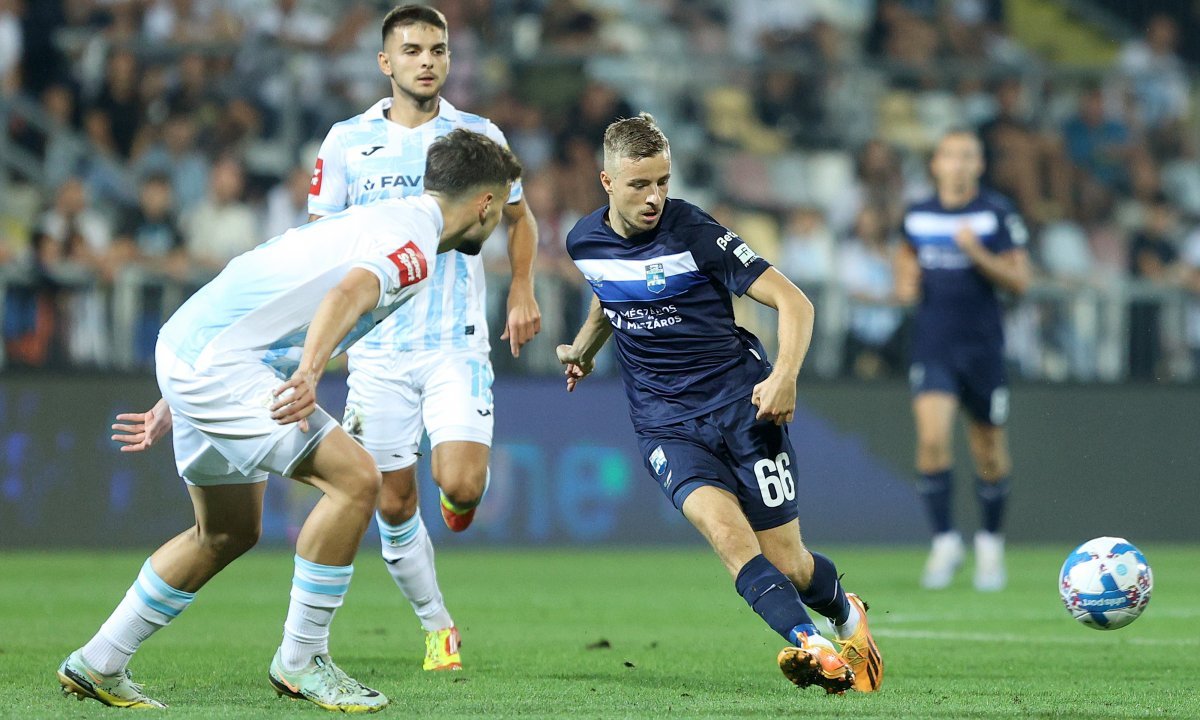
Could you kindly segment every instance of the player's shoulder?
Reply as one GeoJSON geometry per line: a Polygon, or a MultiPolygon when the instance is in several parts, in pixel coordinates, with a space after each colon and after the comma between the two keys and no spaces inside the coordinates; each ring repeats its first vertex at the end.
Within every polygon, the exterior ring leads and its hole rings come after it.
{"type": "Polygon", "coordinates": [[[1015,205],[1010,198],[990,188],[982,188],[977,201],[985,209],[992,210],[1002,215],[1008,215],[1016,212],[1015,205]]]}
{"type": "Polygon", "coordinates": [[[568,252],[574,255],[575,250],[579,249],[581,245],[587,238],[603,228],[604,217],[609,206],[604,206],[579,219],[567,233],[566,242],[568,252]]]}
{"type": "Polygon", "coordinates": [[[661,223],[663,227],[672,228],[679,228],[693,226],[719,225],[708,213],[698,206],[685,200],[677,198],[668,198],[664,208],[661,223]]]}
{"type": "Polygon", "coordinates": [[[340,135],[358,130],[373,124],[386,121],[385,109],[389,98],[383,98],[363,112],[335,123],[331,127],[328,135],[340,135]]]}
{"type": "Polygon", "coordinates": [[[460,127],[494,137],[503,136],[499,128],[492,120],[485,116],[465,111],[457,108],[443,98],[440,100],[439,117],[451,126],[456,128],[460,127]]]}

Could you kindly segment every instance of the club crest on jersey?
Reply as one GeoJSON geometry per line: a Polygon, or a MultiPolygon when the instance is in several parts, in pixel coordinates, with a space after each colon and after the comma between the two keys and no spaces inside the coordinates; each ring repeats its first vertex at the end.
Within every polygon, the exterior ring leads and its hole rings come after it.
{"type": "Polygon", "coordinates": [[[666,287],[666,279],[664,265],[661,263],[653,263],[645,266],[647,288],[654,293],[662,292],[666,287]]]}
{"type": "Polygon", "coordinates": [[[658,446],[651,454],[649,458],[650,463],[656,475],[662,475],[667,467],[667,459],[662,446],[658,446]]]}
{"type": "Polygon", "coordinates": [[[425,279],[428,274],[427,260],[415,243],[409,242],[386,257],[399,269],[399,287],[407,287],[425,279]]]}

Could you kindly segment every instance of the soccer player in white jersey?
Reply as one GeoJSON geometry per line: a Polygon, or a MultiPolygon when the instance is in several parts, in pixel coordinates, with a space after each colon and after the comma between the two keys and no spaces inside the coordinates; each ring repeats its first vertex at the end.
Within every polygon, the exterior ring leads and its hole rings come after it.
{"type": "Polygon", "coordinates": [[[171,426],[177,465],[195,508],[196,523],[154,552],[115,611],[86,645],[70,654],[57,671],[64,692],[117,707],[164,708],[131,680],[126,665],[141,643],[180,614],[209,579],[257,542],[267,476],[270,471],[316,487],[324,493],[306,520],[297,539],[294,579],[282,643],[270,664],[269,680],[278,693],[341,712],[373,712],[387,705],[388,698],[348,677],[328,657],[329,626],[349,587],[355,554],[378,501],[380,474],[371,458],[315,401],[316,387],[329,359],[343,351],[388,315],[427,289],[436,254],[456,249],[476,253],[499,222],[502,204],[521,169],[511,152],[480,134],[460,129],[432,144],[424,195],[358,207],[288,232],[234,259],[217,277],[188,300],[162,328],[156,350],[156,371],[163,398],[149,413],[134,415],[132,425],[117,427],[128,450],[143,450],[171,426]]]}
{"type": "MultiPolygon", "coordinates": [[[[438,257],[429,291],[389,318],[350,350],[349,392],[343,426],[372,454],[384,476],[377,519],[387,569],[415,611],[426,633],[425,670],[461,670],[460,637],[438,586],[432,544],[419,513],[416,480],[417,449],[424,431],[430,435],[433,479],[440,488],[442,519],[456,533],[467,529],[486,488],[493,427],[492,378],[486,317],[483,265],[479,259],[452,252],[438,257]]],[[[425,150],[433,140],[459,126],[476,130],[505,145],[503,133],[488,119],[460,111],[438,95],[449,71],[448,29],[441,13],[424,5],[395,7],[383,20],[379,68],[390,80],[392,93],[362,114],[334,125],[321,145],[310,189],[310,219],[332,214],[347,207],[421,192],[425,150]]],[[[536,247],[536,225],[517,182],[505,206],[512,276],[505,333],[513,355],[540,329],[540,315],[533,291],[533,264],[536,247]]]]}

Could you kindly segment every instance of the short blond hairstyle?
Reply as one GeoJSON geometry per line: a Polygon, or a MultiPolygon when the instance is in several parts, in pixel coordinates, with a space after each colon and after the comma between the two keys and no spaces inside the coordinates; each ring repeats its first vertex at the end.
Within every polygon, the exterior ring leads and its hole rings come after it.
{"type": "Polygon", "coordinates": [[[669,142],[650,114],[642,111],[637,117],[619,119],[610,124],[605,131],[603,143],[604,157],[604,165],[610,172],[614,170],[621,159],[629,159],[638,160],[669,152],[669,142]]]}

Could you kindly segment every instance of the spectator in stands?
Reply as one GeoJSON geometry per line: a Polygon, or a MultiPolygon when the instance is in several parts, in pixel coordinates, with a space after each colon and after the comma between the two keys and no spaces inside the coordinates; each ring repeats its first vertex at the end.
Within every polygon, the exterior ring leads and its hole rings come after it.
{"type": "Polygon", "coordinates": [[[160,129],[161,139],[149,146],[145,154],[135,161],[135,171],[142,176],[153,174],[166,174],[170,176],[174,197],[181,214],[186,214],[204,198],[208,184],[209,163],[197,147],[197,128],[192,118],[185,114],[177,114],[169,117],[160,129]]]}
{"type": "Polygon", "coordinates": [[[312,175],[310,168],[306,166],[297,166],[290,171],[285,179],[270,189],[266,197],[266,205],[262,236],[268,238],[274,237],[308,222],[308,213],[307,204],[312,175]]]}
{"type": "Polygon", "coordinates": [[[190,53],[183,56],[178,63],[178,78],[176,84],[169,92],[167,98],[169,112],[174,116],[188,116],[196,126],[198,135],[205,136],[221,115],[222,102],[216,90],[212,63],[204,56],[198,53],[190,53]]]}
{"type": "Polygon", "coordinates": [[[1009,77],[1000,81],[996,89],[997,115],[980,127],[978,133],[984,144],[985,162],[983,183],[1015,199],[1022,215],[1034,224],[1069,214],[1071,206],[1071,176],[1060,137],[1057,133],[1042,134],[1027,120],[1024,102],[1024,88],[1019,77],[1009,77]]]}
{"type": "Polygon", "coordinates": [[[1168,14],[1157,14],[1149,20],[1144,38],[1128,42],[1122,50],[1119,59],[1119,66],[1130,82],[1138,121],[1147,131],[1154,131],[1187,118],[1190,88],[1183,62],[1176,53],[1178,38],[1178,26],[1168,14]]]}
{"type": "Polygon", "coordinates": [[[115,150],[124,160],[129,158],[138,132],[145,117],[145,111],[139,91],[140,68],[135,55],[129,50],[121,49],[113,52],[108,58],[104,84],[92,107],[107,114],[115,150]]]}
{"type": "MultiPolygon", "coordinates": [[[[190,275],[190,264],[177,223],[169,176],[156,174],[146,177],[141,183],[138,205],[127,210],[119,221],[113,255],[118,258],[120,264],[142,269],[148,279],[164,277],[177,282],[184,282],[190,275]]],[[[135,317],[134,360],[145,367],[152,364],[157,333],[172,308],[164,307],[165,294],[161,285],[149,281],[141,289],[141,317],[135,317]]]]}
{"type": "Polygon", "coordinates": [[[824,215],[819,208],[803,206],[791,212],[782,236],[781,256],[778,265],[780,271],[808,294],[815,295],[828,283],[834,281],[837,276],[835,265],[836,254],[834,233],[827,226],[824,215]]]}
{"type": "Polygon", "coordinates": [[[103,365],[107,363],[107,316],[99,283],[111,282],[114,270],[111,253],[111,228],[104,216],[93,209],[81,178],[72,177],[59,188],[53,204],[41,218],[35,237],[34,246],[41,291],[44,298],[51,300],[54,310],[54,323],[57,342],[48,359],[52,362],[68,362],[85,365],[103,365]]]}
{"type": "Polygon", "coordinates": [[[183,222],[187,250],[200,270],[218,272],[233,258],[253,248],[260,241],[255,212],[244,200],[244,173],[239,161],[230,157],[223,157],[212,166],[208,197],[192,209],[183,222]]]}
{"type": "Polygon", "coordinates": [[[829,224],[838,234],[852,233],[859,214],[865,207],[872,207],[883,214],[884,221],[887,227],[898,227],[902,217],[907,197],[900,157],[893,147],[883,140],[873,139],[864,144],[858,152],[855,162],[855,179],[853,184],[840,194],[838,202],[830,209],[829,224]]]}
{"type": "Polygon", "coordinates": [[[846,370],[858,378],[868,379],[895,374],[902,366],[904,361],[900,328],[903,318],[901,310],[896,306],[888,228],[884,221],[884,212],[869,205],[858,214],[854,235],[839,249],[838,261],[840,280],[850,302],[849,324],[844,354],[846,370]]]}
{"type": "Polygon", "coordinates": [[[23,30],[16,12],[15,0],[0,0],[0,97],[14,94],[20,88],[20,62],[23,50],[23,30]]]}
{"type": "Polygon", "coordinates": [[[632,117],[636,114],[631,106],[619,92],[609,85],[593,81],[587,85],[567,112],[563,125],[564,130],[559,139],[559,148],[563,148],[569,140],[576,137],[583,138],[594,147],[593,152],[599,149],[595,145],[595,138],[602,137],[610,123],[620,118],[632,117]]]}
{"type": "Polygon", "coordinates": [[[822,138],[824,109],[822,102],[823,86],[821,73],[798,73],[789,69],[773,68],[767,70],[760,75],[757,89],[753,94],[755,110],[759,120],[766,126],[784,134],[789,144],[810,146],[819,142],[822,138]]]}
{"type": "MultiPolygon", "coordinates": [[[[1174,236],[1177,230],[1177,220],[1174,209],[1162,194],[1156,196],[1146,210],[1144,226],[1133,238],[1129,254],[1129,271],[1133,277],[1143,281],[1146,289],[1166,289],[1171,283],[1171,267],[1178,257],[1174,236]]],[[[1163,346],[1161,328],[1161,296],[1131,301],[1130,306],[1129,331],[1130,340],[1129,357],[1129,378],[1152,380],[1162,377],[1163,346]]]]}
{"type": "Polygon", "coordinates": [[[1078,112],[1063,125],[1063,134],[1068,155],[1078,168],[1086,173],[1086,179],[1097,182],[1109,188],[1123,188],[1128,186],[1126,167],[1134,148],[1130,130],[1118,119],[1106,116],[1103,93],[1099,85],[1086,88],[1080,99],[1078,112]]]}

